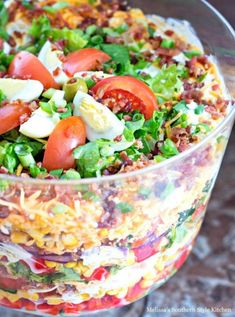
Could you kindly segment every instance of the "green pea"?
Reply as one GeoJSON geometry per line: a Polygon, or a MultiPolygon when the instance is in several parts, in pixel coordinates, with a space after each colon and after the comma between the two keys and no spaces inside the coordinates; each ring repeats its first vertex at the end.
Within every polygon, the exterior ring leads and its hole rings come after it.
{"type": "Polygon", "coordinates": [[[79,78],[74,78],[72,79],[71,79],[66,83],[63,85],[63,89],[65,92],[65,98],[67,102],[68,102],[72,101],[78,90],[79,91],[86,93],[88,92],[88,88],[85,81],[83,79],[79,78]]]}

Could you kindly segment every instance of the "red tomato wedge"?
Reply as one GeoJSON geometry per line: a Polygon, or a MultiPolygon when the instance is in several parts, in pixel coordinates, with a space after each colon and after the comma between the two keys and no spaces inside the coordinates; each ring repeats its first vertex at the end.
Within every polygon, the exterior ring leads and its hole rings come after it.
{"type": "Polygon", "coordinates": [[[43,85],[45,89],[52,88],[59,88],[59,86],[56,82],[53,77],[47,69],[41,62],[37,57],[30,53],[25,51],[24,51],[17,53],[10,65],[8,71],[9,76],[24,79],[32,79],[40,81],[43,85]]]}
{"type": "Polygon", "coordinates": [[[112,98],[113,100],[120,101],[122,95],[123,95],[124,100],[129,99],[129,100],[133,110],[138,110],[144,115],[146,119],[150,119],[152,117],[153,113],[158,107],[156,98],[154,94],[151,90],[146,84],[139,80],[135,78],[128,76],[115,76],[113,77],[107,78],[97,83],[92,89],[93,93],[100,99],[112,98]]]}
{"type": "Polygon", "coordinates": [[[21,102],[16,101],[10,104],[5,104],[7,105],[0,106],[0,117],[1,121],[0,126],[0,135],[5,133],[17,127],[24,122],[29,118],[31,114],[31,110],[28,104],[21,102]]]}
{"type": "Polygon", "coordinates": [[[64,119],[59,122],[53,131],[49,138],[44,155],[43,161],[43,165],[46,169],[50,171],[56,169],[64,169],[66,170],[75,167],[75,160],[72,153],[73,150],[80,145],[84,145],[86,140],[86,131],[85,126],[81,118],[77,117],[70,117],[64,119]]]}
{"type": "Polygon", "coordinates": [[[71,53],[66,56],[65,62],[63,66],[64,70],[68,75],[73,76],[76,72],[94,70],[97,66],[106,62],[110,60],[111,58],[110,56],[103,52],[97,49],[93,48],[87,48],[71,53]]]}

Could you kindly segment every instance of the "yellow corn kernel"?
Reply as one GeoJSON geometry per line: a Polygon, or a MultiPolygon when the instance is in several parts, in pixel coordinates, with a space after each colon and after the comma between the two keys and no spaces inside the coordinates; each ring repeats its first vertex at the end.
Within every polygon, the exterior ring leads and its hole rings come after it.
{"type": "Polygon", "coordinates": [[[36,241],[36,245],[40,248],[42,248],[44,246],[44,242],[42,241],[36,241]]]}
{"type": "Polygon", "coordinates": [[[126,263],[127,265],[131,265],[135,263],[135,256],[133,251],[130,251],[130,252],[127,259],[126,263]]]}
{"type": "Polygon", "coordinates": [[[50,268],[54,268],[58,265],[57,264],[56,262],[49,261],[45,261],[46,266],[50,268]]]}
{"type": "Polygon", "coordinates": [[[35,293],[34,294],[30,294],[30,296],[28,296],[28,300],[29,299],[33,301],[38,301],[39,299],[39,295],[35,293]]]}
{"type": "Polygon", "coordinates": [[[105,291],[103,290],[99,290],[98,294],[97,294],[93,297],[97,298],[101,298],[105,295],[105,291]]]}
{"type": "Polygon", "coordinates": [[[85,265],[84,266],[82,262],[78,262],[76,266],[76,269],[82,273],[82,274],[89,268],[87,267],[85,265]]]}
{"type": "Polygon", "coordinates": [[[48,297],[47,299],[47,303],[50,305],[58,305],[64,302],[63,301],[61,298],[51,297],[52,298],[48,297]]]}
{"type": "Polygon", "coordinates": [[[17,231],[16,231],[12,233],[11,236],[11,241],[14,243],[24,244],[28,241],[28,237],[29,237],[26,233],[17,231]]]}
{"type": "Polygon", "coordinates": [[[65,267],[68,268],[72,268],[76,267],[77,263],[78,262],[69,262],[65,264],[65,267]]]}
{"type": "Polygon", "coordinates": [[[141,288],[147,288],[151,287],[154,283],[154,281],[146,280],[142,280],[140,284],[141,288]]]}
{"type": "Polygon", "coordinates": [[[78,243],[78,241],[76,237],[72,234],[65,234],[62,236],[62,240],[66,248],[67,247],[72,248],[76,246],[78,243]]]}
{"type": "Polygon", "coordinates": [[[156,277],[156,273],[152,272],[148,272],[148,273],[144,275],[144,280],[154,280],[156,277]]]}
{"type": "Polygon", "coordinates": [[[83,273],[84,276],[86,277],[90,277],[92,275],[93,271],[92,269],[86,269],[83,273]]]}
{"type": "Polygon", "coordinates": [[[113,296],[111,295],[115,295],[120,291],[116,289],[115,290],[111,290],[107,292],[107,294],[113,296]]]}
{"type": "Polygon", "coordinates": [[[81,294],[81,298],[85,301],[89,300],[90,299],[90,295],[88,294],[81,294]]]}
{"type": "Polygon", "coordinates": [[[128,290],[128,288],[124,288],[122,289],[121,289],[117,292],[116,297],[120,299],[124,298],[127,294],[128,290]]]}
{"type": "Polygon", "coordinates": [[[164,268],[164,261],[163,263],[162,259],[158,259],[156,264],[155,267],[157,270],[157,271],[161,272],[164,268]]]}
{"type": "Polygon", "coordinates": [[[106,228],[102,229],[100,232],[100,236],[103,238],[108,236],[108,229],[106,228]]]}

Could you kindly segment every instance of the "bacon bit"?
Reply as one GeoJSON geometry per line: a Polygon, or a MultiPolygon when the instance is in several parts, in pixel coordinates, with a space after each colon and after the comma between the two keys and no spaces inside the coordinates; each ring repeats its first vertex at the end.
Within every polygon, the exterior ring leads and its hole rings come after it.
{"type": "Polygon", "coordinates": [[[182,100],[186,100],[187,103],[190,103],[191,100],[193,100],[198,103],[201,103],[203,95],[202,91],[194,89],[187,91],[183,92],[183,93],[180,98],[182,100]]]}
{"type": "Polygon", "coordinates": [[[61,71],[60,67],[57,67],[53,72],[54,77],[55,76],[58,76],[59,75],[61,71]]]}
{"type": "Polygon", "coordinates": [[[167,36],[172,36],[174,33],[174,31],[172,30],[166,30],[165,33],[167,36]]]}
{"type": "Polygon", "coordinates": [[[6,72],[4,71],[0,71],[0,78],[2,78],[6,76],[6,72]]]}
{"type": "Polygon", "coordinates": [[[158,48],[156,53],[161,57],[161,56],[166,57],[173,57],[180,54],[180,50],[175,48],[171,49],[165,48],[159,47],[161,48],[158,48]]]}
{"type": "Polygon", "coordinates": [[[63,107],[59,107],[58,109],[57,107],[57,112],[60,113],[64,113],[68,110],[67,109],[63,107]]]}
{"type": "Polygon", "coordinates": [[[20,124],[22,124],[27,121],[30,116],[29,115],[25,113],[26,114],[21,115],[19,119],[20,124]]]}
{"type": "Polygon", "coordinates": [[[170,137],[173,142],[175,142],[176,145],[180,153],[187,149],[190,143],[190,130],[185,128],[180,128],[174,127],[176,128],[172,128],[170,134],[171,134],[170,137]]]}
{"type": "Polygon", "coordinates": [[[220,88],[219,84],[216,84],[212,86],[212,90],[215,91],[219,89],[220,88]]]}
{"type": "Polygon", "coordinates": [[[3,219],[4,219],[8,217],[10,213],[9,207],[5,206],[1,206],[0,209],[0,218],[3,219]]]}
{"type": "Polygon", "coordinates": [[[4,40],[0,38],[0,50],[3,50],[4,40]]]}
{"type": "Polygon", "coordinates": [[[117,37],[107,36],[106,38],[106,42],[108,43],[123,44],[124,44],[124,42],[123,38],[119,37],[117,37]]]}
{"type": "Polygon", "coordinates": [[[150,44],[151,44],[153,49],[156,50],[159,48],[160,48],[160,46],[162,42],[162,40],[163,40],[161,36],[156,36],[158,37],[154,37],[153,39],[150,39],[150,44]]]}
{"type": "Polygon", "coordinates": [[[122,140],[122,135],[120,135],[116,137],[115,136],[114,141],[121,142],[122,140]]]}
{"type": "Polygon", "coordinates": [[[24,34],[18,31],[14,31],[14,33],[13,34],[18,38],[22,39],[24,34]]]}
{"type": "Polygon", "coordinates": [[[16,41],[15,40],[11,35],[8,40],[8,44],[13,47],[17,46],[16,45],[16,41]]]}
{"type": "Polygon", "coordinates": [[[204,87],[205,84],[203,83],[196,82],[190,83],[186,81],[184,81],[184,89],[185,91],[189,91],[195,89],[202,89],[200,88],[204,87]]]}
{"type": "Polygon", "coordinates": [[[131,121],[132,119],[132,117],[128,115],[124,115],[123,119],[126,121],[131,121]]]}
{"type": "Polygon", "coordinates": [[[8,174],[8,169],[3,166],[0,166],[0,174],[8,174]]]}
{"type": "Polygon", "coordinates": [[[125,151],[124,151],[120,153],[120,158],[122,159],[124,166],[132,166],[133,164],[133,160],[129,158],[125,151]]]}

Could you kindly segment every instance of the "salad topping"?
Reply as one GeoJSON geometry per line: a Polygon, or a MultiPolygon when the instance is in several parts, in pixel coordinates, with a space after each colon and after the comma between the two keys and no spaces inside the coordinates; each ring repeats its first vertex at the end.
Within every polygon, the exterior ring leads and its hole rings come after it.
{"type": "MultiPolygon", "coordinates": [[[[33,165],[23,166],[20,175],[43,178],[63,178],[71,166],[79,177],[95,177],[126,172],[154,164],[178,154],[199,142],[223,120],[227,113],[230,101],[216,63],[212,57],[205,54],[200,42],[187,23],[155,16],[145,16],[141,10],[128,8],[122,2],[114,1],[109,4],[105,1],[77,6],[64,2],[49,1],[44,2],[8,1],[2,9],[2,15],[7,14],[2,26],[2,37],[0,58],[1,72],[0,85],[1,119],[6,121],[1,129],[0,142],[3,147],[10,138],[14,149],[18,138],[25,136],[24,143],[30,148],[30,141],[43,144],[35,157],[32,149],[33,165]],[[77,116],[84,126],[68,152],[62,139],[60,144],[53,141],[55,133],[64,136],[63,127],[69,122],[77,121],[77,116]],[[82,155],[93,156],[96,151],[97,163],[93,162],[92,173],[87,160],[82,162],[82,155]],[[53,167],[63,170],[60,175],[53,171],[53,167]],[[49,155],[54,164],[47,164],[49,155]],[[54,151],[49,150],[53,145],[54,151]],[[21,105],[17,111],[17,104],[21,105]]],[[[10,170],[3,157],[2,168],[10,174],[19,174],[19,160],[10,170]]],[[[12,156],[16,154],[13,148],[12,156]]]]}

